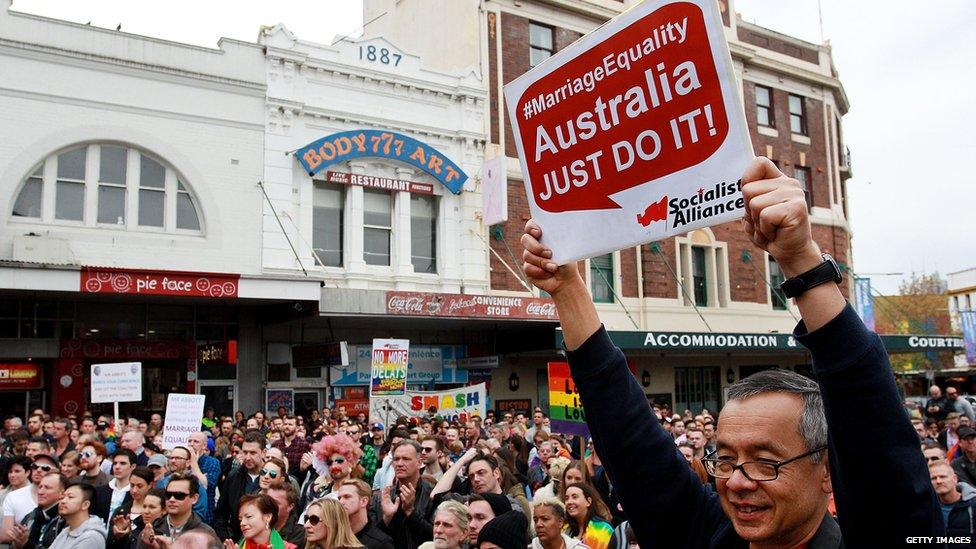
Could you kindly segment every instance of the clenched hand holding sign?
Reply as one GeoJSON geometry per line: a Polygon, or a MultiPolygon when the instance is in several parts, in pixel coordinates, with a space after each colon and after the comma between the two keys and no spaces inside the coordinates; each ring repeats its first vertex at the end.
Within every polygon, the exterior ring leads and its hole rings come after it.
{"type": "Polygon", "coordinates": [[[646,1],[586,36],[504,87],[532,212],[559,264],[678,234],[741,217],[743,204],[737,180],[753,154],[721,21],[713,0],[694,0],[682,2],[646,1]]]}

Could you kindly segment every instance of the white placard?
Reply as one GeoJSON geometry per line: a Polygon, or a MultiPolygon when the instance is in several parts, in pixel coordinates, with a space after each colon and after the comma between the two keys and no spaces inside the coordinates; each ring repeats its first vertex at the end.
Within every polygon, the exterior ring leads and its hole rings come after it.
{"type": "Polygon", "coordinates": [[[536,66],[504,88],[532,216],[543,229],[543,243],[553,250],[553,260],[559,265],[741,218],[744,206],[738,180],[754,155],[721,19],[715,0],[647,1],[625,12],[536,66]]]}
{"type": "Polygon", "coordinates": [[[504,154],[485,161],[481,171],[481,184],[483,204],[483,217],[485,226],[490,226],[507,221],[508,217],[507,184],[506,167],[507,159],[504,154]]]}
{"type": "Polygon", "coordinates": [[[178,446],[187,446],[190,435],[201,430],[201,423],[204,415],[205,395],[170,393],[167,400],[165,415],[163,437],[163,448],[168,450],[178,446]]]}
{"type": "Polygon", "coordinates": [[[123,363],[91,364],[90,390],[92,403],[131,402],[143,400],[142,385],[142,364],[138,362],[123,363]]]}

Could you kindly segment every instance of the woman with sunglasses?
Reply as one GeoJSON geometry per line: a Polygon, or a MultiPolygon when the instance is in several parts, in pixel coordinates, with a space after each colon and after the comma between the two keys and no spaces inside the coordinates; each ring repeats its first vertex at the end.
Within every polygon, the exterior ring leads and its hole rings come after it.
{"type": "Polygon", "coordinates": [[[282,460],[274,457],[266,459],[260,472],[259,481],[259,486],[262,491],[266,491],[271,484],[276,480],[281,479],[287,482],[287,467],[282,460]]]}
{"type": "Polygon", "coordinates": [[[326,436],[312,446],[312,450],[314,458],[313,465],[302,488],[302,502],[310,502],[335,493],[342,481],[351,478],[360,478],[363,470],[359,463],[362,453],[359,444],[346,434],[339,434],[331,436],[326,436]]]}
{"type": "Polygon", "coordinates": [[[165,490],[157,488],[150,488],[152,473],[147,474],[151,478],[146,481],[144,472],[136,473],[142,469],[149,471],[144,467],[137,467],[130,478],[130,492],[133,496],[132,507],[124,506],[117,510],[110,521],[111,527],[106,546],[107,549],[136,549],[139,545],[139,538],[146,524],[152,524],[165,514],[165,490]],[[135,513],[137,498],[139,513],[135,513]]]}
{"type": "Polygon", "coordinates": [[[238,514],[243,538],[236,544],[230,540],[224,540],[225,549],[297,549],[296,545],[283,539],[279,532],[271,526],[277,521],[278,513],[278,506],[269,496],[262,494],[250,494],[242,497],[239,501],[239,507],[238,514]]]}
{"type": "Polygon", "coordinates": [[[363,547],[352,531],[347,513],[344,508],[336,499],[320,499],[311,503],[306,511],[305,524],[306,544],[305,549],[354,549],[363,547]]]}

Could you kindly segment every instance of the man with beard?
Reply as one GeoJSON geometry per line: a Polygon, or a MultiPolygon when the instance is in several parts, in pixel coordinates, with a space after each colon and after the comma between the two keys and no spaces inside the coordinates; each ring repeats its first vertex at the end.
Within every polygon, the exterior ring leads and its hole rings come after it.
{"type": "Polygon", "coordinates": [[[281,449],[287,460],[289,468],[288,473],[300,481],[304,478],[304,472],[301,467],[302,456],[310,450],[310,446],[307,440],[303,437],[297,435],[297,421],[295,415],[288,415],[282,418],[281,430],[283,437],[273,444],[273,447],[281,449]]]}
{"type": "Polygon", "coordinates": [[[230,473],[225,480],[221,490],[219,501],[214,513],[214,529],[220,539],[240,540],[241,536],[238,514],[238,501],[242,496],[258,492],[260,488],[259,481],[259,476],[264,460],[264,451],[266,447],[266,438],[259,430],[251,430],[247,432],[238,457],[242,464],[230,473]]]}
{"type": "Polygon", "coordinates": [[[105,485],[109,483],[112,477],[101,470],[101,465],[107,454],[105,446],[99,442],[91,442],[82,446],[79,455],[79,466],[81,470],[79,481],[80,480],[94,487],[105,485]]]}

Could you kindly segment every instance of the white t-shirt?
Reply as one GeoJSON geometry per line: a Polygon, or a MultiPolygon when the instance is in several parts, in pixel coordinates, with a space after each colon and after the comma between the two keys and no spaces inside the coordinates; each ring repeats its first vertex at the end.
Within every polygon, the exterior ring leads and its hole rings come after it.
{"type": "Polygon", "coordinates": [[[37,507],[36,497],[33,490],[33,485],[29,483],[28,485],[9,493],[3,502],[2,511],[4,517],[13,516],[15,525],[21,522],[20,521],[37,507]]]}

